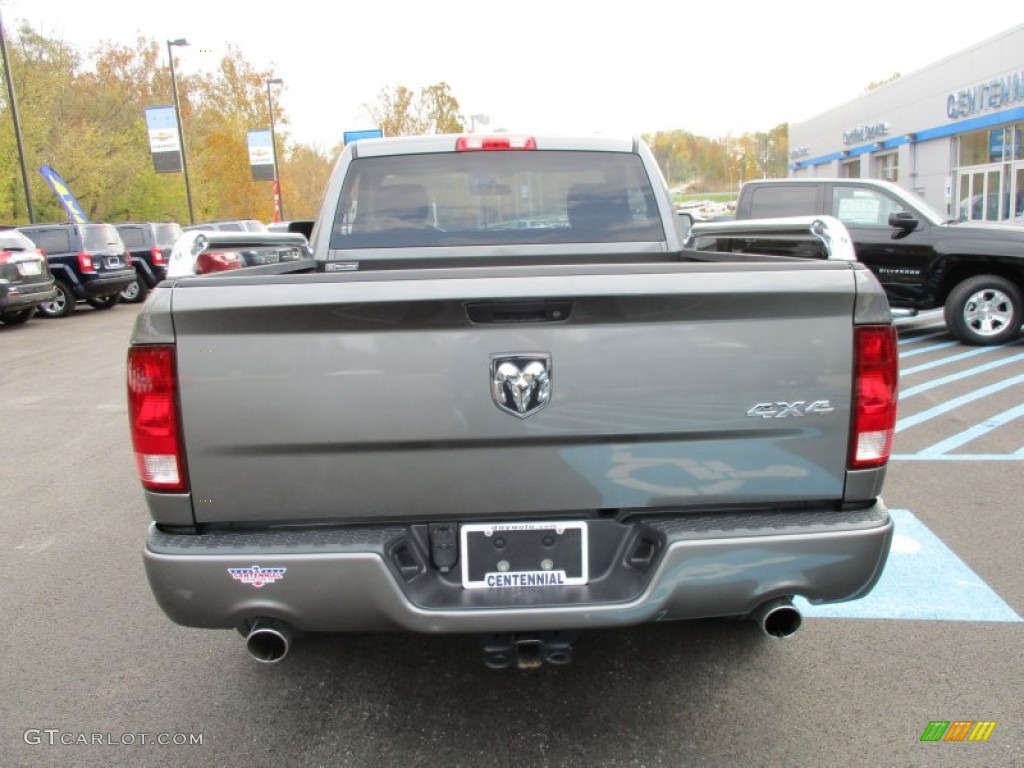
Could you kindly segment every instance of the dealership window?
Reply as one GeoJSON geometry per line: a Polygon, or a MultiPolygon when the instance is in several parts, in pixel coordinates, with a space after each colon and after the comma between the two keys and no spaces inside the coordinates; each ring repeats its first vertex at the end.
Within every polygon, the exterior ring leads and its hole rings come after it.
{"type": "Polygon", "coordinates": [[[860,157],[840,162],[839,173],[840,178],[860,178],[860,157]]]}
{"type": "Polygon", "coordinates": [[[1021,148],[1024,137],[1024,123],[1017,123],[965,134],[959,137],[957,155],[959,161],[957,191],[957,216],[962,220],[1003,221],[1013,220],[1024,223],[1024,153],[1021,148]]]}
{"type": "Polygon", "coordinates": [[[881,179],[893,182],[898,182],[898,152],[889,152],[874,156],[875,172],[875,178],[881,179]]]}

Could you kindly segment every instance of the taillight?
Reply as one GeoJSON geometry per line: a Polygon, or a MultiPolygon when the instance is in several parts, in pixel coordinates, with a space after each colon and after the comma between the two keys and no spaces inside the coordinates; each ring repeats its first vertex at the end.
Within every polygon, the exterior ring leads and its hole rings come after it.
{"type": "Polygon", "coordinates": [[[91,273],[96,271],[93,263],[92,256],[85,252],[79,252],[77,255],[80,271],[91,273]]]}
{"type": "Polygon", "coordinates": [[[196,268],[196,274],[204,274],[241,268],[243,264],[239,254],[232,252],[206,252],[201,254],[197,257],[196,268]]]}
{"type": "Polygon", "coordinates": [[[151,257],[153,265],[162,265],[165,263],[162,249],[154,247],[155,248],[151,248],[151,257]]]}
{"type": "Polygon", "coordinates": [[[891,326],[859,326],[854,329],[855,336],[854,382],[849,469],[862,469],[880,467],[886,465],[891,452],[895,428],[898,393],[898,359],[896,330],[891,326]]]}
{"type": "Polygon", "coordinates": [[[128,352],[127,381],[130,428],[139,476],[144,487],[150,490],[182,492],[188,490],[181,441],[178,427],[177,388],[174,347],[169,345],[132,346],[128,352]]]}
{"type": "Polygon", "coordinates": [[[124,254],[125,255],[126,265],[132,266],[131,265],[133,264],[133,260],[130,252],[126,250],[124,254]]]}
{"type": "Polygon", "coordinates": [[[457,137],[455,151],[515,150],[533,150],[537,149],[535,137],[529,136],[496,135],[490,136],[472,134],[470,135],[457,137]]]}
{"type": "Polygon", "coordinates": [[[13,254],[8,251],[0,251],[0,265],[7,264],[12,256],[13,254]]]}

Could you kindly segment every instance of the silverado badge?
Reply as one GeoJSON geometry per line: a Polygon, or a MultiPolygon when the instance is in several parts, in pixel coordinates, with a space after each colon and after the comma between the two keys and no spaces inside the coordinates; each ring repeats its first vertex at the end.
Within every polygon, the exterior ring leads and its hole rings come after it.
{"type": "Polygon", "coordinates": [[[550,400],[552,368],[550,354],[505,354],[492,356],[490,361],[491,371],[491,388],[492,398],[498,408],[519,418],[526,418],[544,407],[550,400]]]}

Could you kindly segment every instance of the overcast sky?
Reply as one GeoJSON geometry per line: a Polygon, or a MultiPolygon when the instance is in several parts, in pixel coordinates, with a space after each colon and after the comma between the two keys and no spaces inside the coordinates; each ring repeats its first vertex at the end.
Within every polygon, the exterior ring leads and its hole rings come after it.
{"type": "Polygon", "coordinates": [[[176,49],[179,73],[212,68],[232,44],[258,69],[266,68],[285,81],[279,97],[290,119],[291,138],[327,150],[339,141],[343,131],[372,127],[367,110],[384,86],[404,85],[414,90],[446,80],[465,114],[488,114],[491,128],[533,132],[637,134],[677,128],[712,137],[769,129],[779,123],[803,121],[862,94],[867,84],[899,72],[905,75],[1022,23],[1024,11],[1017,6],[917,0],[865,3],[787,0],[773,2],[665,0],[632,3],[571,0],[280,0],[274,3],[213,0],[119,3],[54,0],[0,0],[0,10],[9,35],[22,19],[44,35],[61,38],[86,54],[102,40],[131,45],[138,36],[160,40],[187,37],[191,47],[176,49]]]}

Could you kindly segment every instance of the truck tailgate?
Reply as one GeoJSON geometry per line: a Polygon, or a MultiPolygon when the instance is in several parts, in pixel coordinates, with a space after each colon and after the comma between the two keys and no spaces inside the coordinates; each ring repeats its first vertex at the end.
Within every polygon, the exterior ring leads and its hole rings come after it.
{"type": "Polygon", "coordinates": [[[603,509],[701,508],[842,498],[849,436],[854,279],[850,266],[831,262],[664,265],[639,269],[590,268],[576,273],[512,269],[491,277],[485,269],[432,274],[328,274],[184,281],[172,293],[186,458],[196,521],[241,522],[499,518],[603,509]],[[551,390],[547,405],[524,419],[498,407],[492,394],[494,356],[549,356],[551,390]]]}

